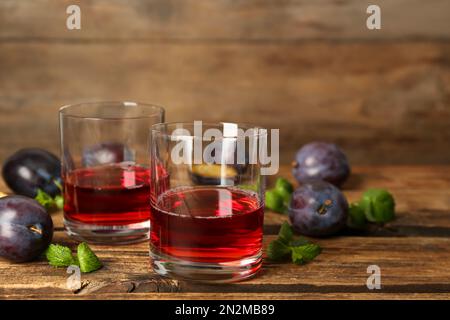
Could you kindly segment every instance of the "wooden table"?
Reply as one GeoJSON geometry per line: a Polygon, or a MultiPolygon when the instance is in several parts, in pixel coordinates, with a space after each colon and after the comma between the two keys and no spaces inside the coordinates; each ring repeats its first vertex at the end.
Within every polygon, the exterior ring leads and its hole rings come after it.
{"type": "MultiPolygon", "coordinates": [[[[153,273],[150,267],[147,243],[124,246],[92,246],[105,265],[102,269],[91,274],[82,274],[83,289],[73,293],[66,288],[67,274],[64,268],[54,269],[44,261],[16,265],[0,260],[0,299],[200,299],[365,299],[450,299],[450,166],[412,166],[408,167],[384,166],[380,167],[357,167],[343,190],[350,201],[356,200],[367,187],[381,187],[389,189],[394,195],[397,202],[398,219],[383,228],[375,228],[359,233],[347,231],[337,237],[316,240],[323,248],[323,253],[311,263],[301,266],[285,263],[264,262],[262,271],[256,278],[236,284],[218,285],[204,285],[160,278],[153,273]],[[366,286],[368,265],[378,265],[381,269],[382,289],[370,291],[366,286]]],[[[265,218],[265,230],[264,247],[276,237],[280,223],[287,219],[283,215],[267,212],[265,218]]],[[[54,213],[55,230],[54,242],[75,247],[76,243],[68,238],[64,232],[62,222],[62,212],[54,213]]],[[[289,168],[283,167],[280,171],[280,176],[291,177],[289,168]]]]}

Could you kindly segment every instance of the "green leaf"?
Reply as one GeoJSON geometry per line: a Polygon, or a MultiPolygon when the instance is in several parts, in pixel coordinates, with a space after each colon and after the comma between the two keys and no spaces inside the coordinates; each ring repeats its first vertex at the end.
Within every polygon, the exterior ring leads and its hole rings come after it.
{"type": "Polygon", "coordinates": [[[287,179],[281,177],[277,179],[275,185],[275,189],[285,191],[290,194],[292,193],[294,189],[293,186],[287,179]]]}
{"type": "Polygon", "coordinates": [[[319,245],[310,243],[306,245],[298,247],[297,248],[302,251],[302,254],[307,263],[308,262],[312,260],[316,257],[321,253],[321,248],[319,245]]]}
{"type": "Polygon", "coordinates": [[[287,180],[283,178],[278,178],[276,181],[274,190],[282,197],[284,206],[287,208],[289,206],[292,195],[294,189],[292,184],[287,180]]]}
{"type": "Polygon", "coordinates": [[[77,253],[81,272],[85,273],[89,273],[90,272],[95,271],[102,267],[102,264],[98,258],[95,254],[87,244],[83,242],[83,243],[79,244],[77,249],[77,253]]]}
{"type": "Polygon", "coordinates": [[[51,210],[54,206],[54,201],[52,197],[42,190],[40,189],[37,190],[37,196],[36,194],[35,200],[39,202],[46,210],[51,210]]]}
{"type": "Polygon", "coordinates": [[[367,221],[364,210],[359,203],[351,203],[349,207],[349,211],[348,224],[350,227],[357,228],[363,228],[367,223],[367,221]]]}
{"type": "Polygon", "coordinates": [[[278,239],[287,245],[288,245],[291,240],[292,240],[294,235],[293,232],[292,228],[289,224],[289,223],[285,221],[281,226],[280,231],[279,229],[278,239]]]}
{"type": "Polygon", "coordinates": [[[277,239],[269,243],[267,250],[267,255],[269,259],[276,261],[285,260],[291,256],[292,261],[297,264],[302,264],[312,260],[321,252],[321,248],[317,245],[312,243],[303,237],[295,238],[292,228],[288,222],[284,222],[281,227],[277,239]]]}
{"type": "Polygon", "coordinates": [[[73,255],[71,251],[68,247],[56,244],[50,244],[45,253],[45,255],[50,265],[57,267],[67,267],[71,265],[78,265],[77,259],[73,255]]]}
{"type": "Polygon", "coordinates": [[[37,193],[35,200],[37,201],[48,211],[50,211],[56,209],[62,209],[63,207],[63,203],[64,201],[62,196],[60,195],[55,196],[55,198],[53,198],[48,194],[44,191],[38,188],[37,193]]]}
{"type": "Polygon", "coordinates": [[[387,190],[383,189],[369,189],[364,193],[360,202],[360,206],[364,211],[366,217],[370,222],[384,223],[395,219],[395,202],[393,197],[387,190]]]}
{"type": "Polygon", "coordinates": [[[64,199],[61,195],[58,195],[54,198],[54,202],[57,208],[59,209],[63,209],[64,205],[64,199]]]}
{"type": "Polygon", "coordinates": [[[297,264],[303,264],[308,262],[312,260],[317,256],[320,254],[321,250],[320,246],[311,243],[302,246],[292,247],[292,251],[291,258],[292,256],[292,261],[297,264]]]}
{"type": "Polygon", "coordinates": [[[265,204],[266,208],[270,209],[276,212],[283,213],[285,210],[283,199],[276,190],[267,190],[265,194],[265,204]]]}
{"type": "Polygon", "coordinates": [[[270,242],[267,249],[267,254],[268,258],[272,260],[277,261],[283,260],[287,258],[291,252],[291,248],[280,240],[281,239],[277,239],[270,242]]]}

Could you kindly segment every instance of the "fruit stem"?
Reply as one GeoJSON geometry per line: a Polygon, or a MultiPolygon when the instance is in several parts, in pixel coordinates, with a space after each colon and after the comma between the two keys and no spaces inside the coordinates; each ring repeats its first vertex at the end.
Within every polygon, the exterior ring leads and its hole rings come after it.
{"type": "Polygon", "coordinates": [[[37,225],[34,225],[30,226],[27,228],[33,232],[38,233],[40,235],[42,235],[42,229],[36,226],[37,225]]]}
{"type": "Polygon", "coordinates": [[[328,199],[324,201],[324,203],[320,205],[317,211],[320,215],[321,215],[325,214],[332,205],[332,200],[330,199],[328,199]]]}

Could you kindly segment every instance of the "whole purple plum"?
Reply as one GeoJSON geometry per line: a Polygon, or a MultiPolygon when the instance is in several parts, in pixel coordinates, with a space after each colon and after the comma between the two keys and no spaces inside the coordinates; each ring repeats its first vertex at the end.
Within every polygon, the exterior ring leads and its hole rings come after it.
{"type": "Polygon", "coordinates": [[[36,201],[27,197],[16,195],[0,198],[0,256],[14,262],[23,262],[30,261],[38,257],[48,246],[52,240],[53,232],[53,223],[51,217],[44,208],[36,201]]]}
{"type": "Polygon", "coordinates": [[[289,208],[289,217],[295,231],[301,234],[311,236],[329,236],[341,230],[346,224],[348,212],[348,204],[346,199],[339,189],[333,185],[327,182],[319,180],[313,180],[303,184],[293,192],[289,208]]]}
{"type": "Polygon", "coordinates": [[[33,198],[37,195],[37,190],[41,189],[50,195],[55,196],[62,193],[58,186],[61,181],[61,168],[60,159],[53,154],[45,150],[37,148],[26,148],[18,151],[5,160],[2,170],[2,175],[9,188],[15,193],[33,198]]]}
{"type": "Polygon", "coordinates": [[[318,142],[313,142],[303,146],[297,153],[293,165],[293,174],[296,179],[300,183],[314,179],[323,180],[331,183],[339,187],[347,179],[350,174],[350,167],[346,156],[338,146],[332,143],[318,142]]]}

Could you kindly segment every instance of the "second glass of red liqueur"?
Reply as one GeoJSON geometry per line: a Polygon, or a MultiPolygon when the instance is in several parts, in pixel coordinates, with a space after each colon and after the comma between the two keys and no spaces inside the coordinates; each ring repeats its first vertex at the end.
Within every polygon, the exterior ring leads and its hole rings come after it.
{"type": "Polygon", "coordinates": [[[261,165],[258,158],[258,143],[267,132],[263,129],[231,123],[207,124],[198,121],[191,123],[171,123],[154,125],[152,129],[151,158],[151,208],[150,251],[153,269],[160,275],[189,280],[208,282],[230,282],[244,279],[255,275],[260,268],[262,259],[262,249],[265,181],[260,171],[261,165]]]}
{"type": "Polygon", "coordinates": [[[99,102],[65,106],[60,109],[60,124],[62,159],[62,169],[64,204],[64,224],[69,235],[79,240],[93,243],[120,244],[142,241],[148,239],[150,211],[149,203],[150,187],[150,172],[148,154],[150,129],[153,124],[164,122],[164,109],[157,106],[132,102],[99,102]]]}

